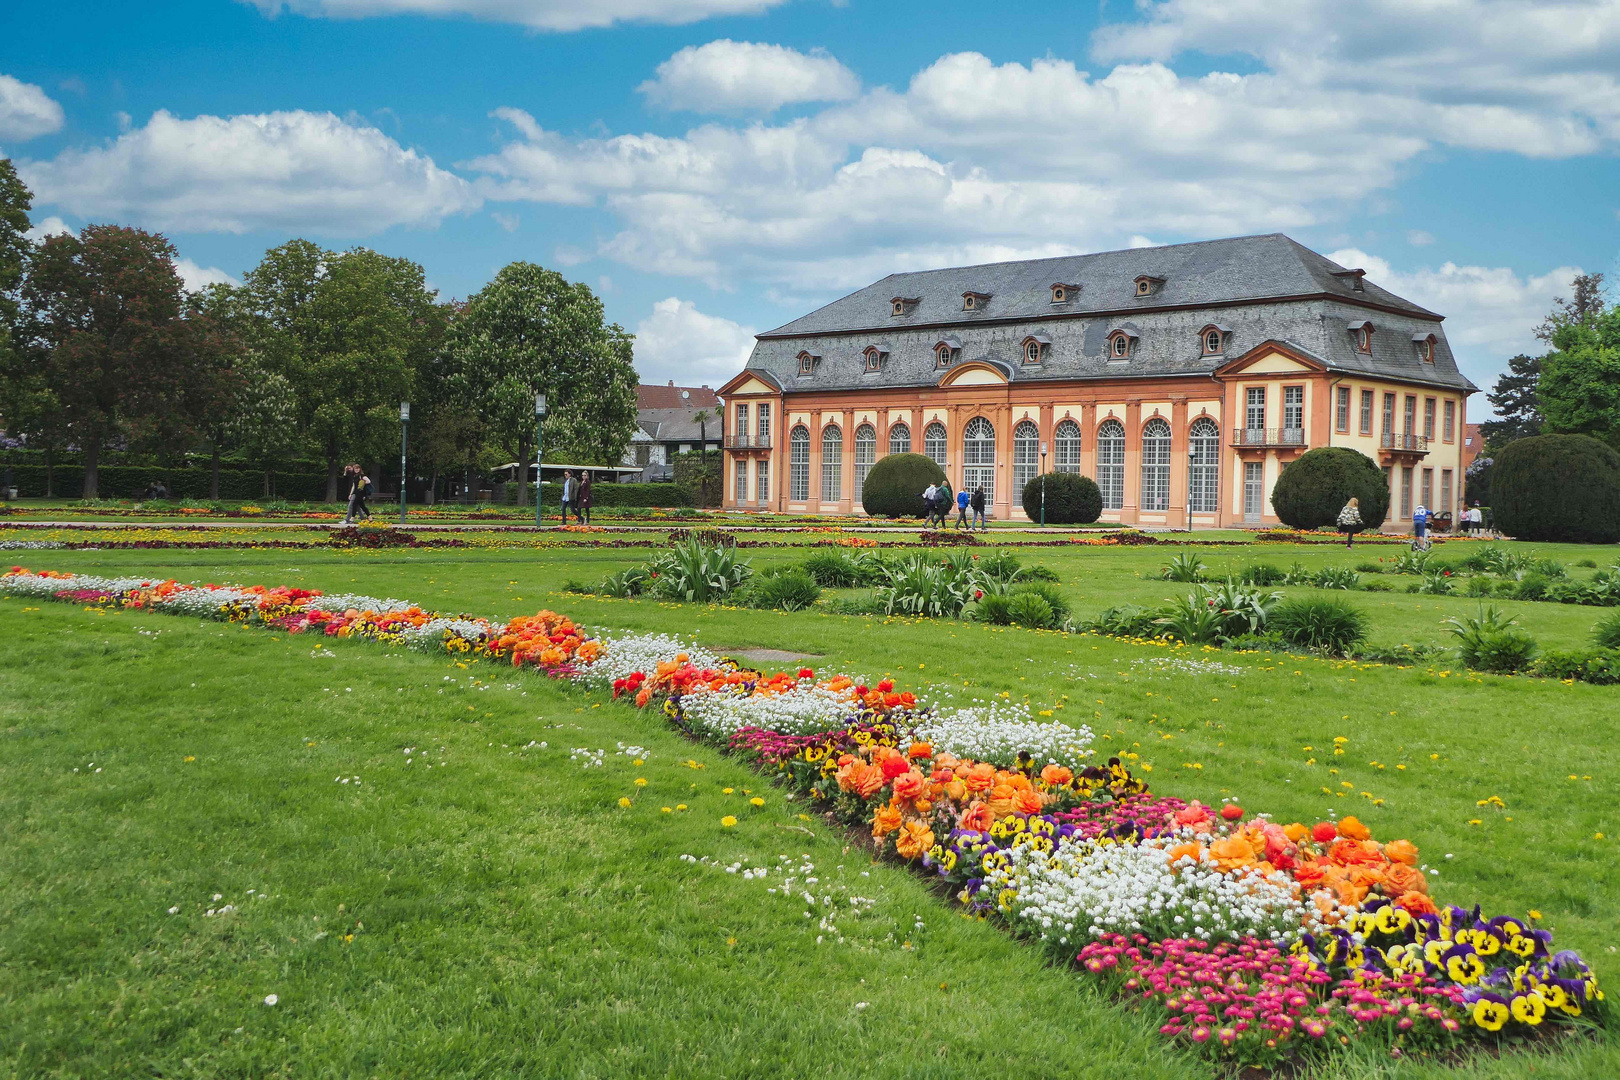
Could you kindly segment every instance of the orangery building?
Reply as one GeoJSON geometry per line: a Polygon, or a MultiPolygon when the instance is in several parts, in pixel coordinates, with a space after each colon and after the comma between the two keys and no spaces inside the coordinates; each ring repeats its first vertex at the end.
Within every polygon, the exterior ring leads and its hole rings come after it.
{"type": "Polygon", "coordinates": [[[1392,494],[1388,528],[1405,528],[1416,505],[1447,514],[1460,505],[1467,397],[1477,389],[1458,369],[1437,315],[1279,234],[1083,255],[896,274],[759,336],[747,367],[720,390],[727,410],[724,461],[728,509],[860,515],[865,476],[887,453],[922,452],[941,464],[956,489],[983,487],[996,518],[1021,519],[1023,486],[1044,470],[1089,475],[1102,491],[1105,521],[1182,528],[1275,524],[1269,494],[1282,468],[1310,448],[1341,445],[1359,450],[1383,466],[1392,494]]]}

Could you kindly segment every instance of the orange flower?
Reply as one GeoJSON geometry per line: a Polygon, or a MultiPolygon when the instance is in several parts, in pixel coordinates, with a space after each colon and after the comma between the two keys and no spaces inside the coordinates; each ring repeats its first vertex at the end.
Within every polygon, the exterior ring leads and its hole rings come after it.
{"type": "Polygon", "coordinates": [[[1375,842],[1344,839],[1337,841],[1329,848],[1328,857],[1331,861],[1341,866],[1368,865],[1378,864],[1384,861],[1382,852],[1375,842]]]}
{"type": "Polygon", "coordinates": [[[981,792],[990,788],[996,779],[996,771],[993,766],[979,762],[962,771],[958,771],[958,775],[969,792],[981,792]]]}
{"type": "Polygon", "coordinates": [[[638,707],[645,707],[651,699],[652,691],[651,686],[645,686],[636,694],[635,703],[638,707]]]}
{"type": "Polygon", "coordinates": [[[1014,799],[1017,793],[1010,785],[998,783],[988,793],[987,805],[995,820],[1001,820],[1014,812],[1014,799]]]}
{"type": "Polygon", "coordinates": [[[1323,883],[1328,868],[1322,863],[1314,860],[1301,863],[1293,872],[1296,880],[1302,888],[1309,890],[1316,888],[1323,883]]]}
{"type": "Polygon", "coordinates": [[[1384,855],[1393,862],[1413,866],[1417,865],[1419,853],[1417,847],[1408,840],[1400,839],[1385,845],[1383,849],[1384,855]]]}
{"type": "Polygon", "coordinates": [[[914,742],[908,749],[907,756],[913,759],[922,758],[932,757],[933,749],[930,743],[924,742],[914,742]]]}
{"type": "Polygon", "coordinates": [[[1355,840],[1363,841],[1371,838],[1370,830],[1354,816],[1347,816],[1340,819],[1337,825],[1339,835],[1355,840]]]}
{"type": "Polygon", "coordinates": [[[976,803],[962,814],[958,822],[958,827],[964,830],[986,831],[993,825],[995,820],[988,807],[983,803],[976,803]]]}
{"type": "Polygon", "coordinates": [[[1185,842],[1170,849],[1168,853],[1169,862],[1173,865],[1183,857],[1190,856],[1197,862],[1202,863],[1205,859],[1206,853],[1202,845],[1195,842],[1185,842]]]}
{"type": "Polygon", "coordinates": [[[905,823],[896,839],[896,850],[901,857],[909,860],[918,858],[934,846],[935,840],[933,832],[922,822],[913,821],[905,823]]]}
{"type": "Polygon", "coordinates": [[[1296,822],[1283,827],[1284,833],[1291,842],[1298,843],[1306,839],[1309,835],[1309,830],[1300,823],[1296,822]]]}
{"type": "Polygon", "coordinates": [[[1049,786],[1061,786],[1069,784],[1073,778],[1073,772],[1066,767],[1053,763],[1045,766],[1040,773],[1041,780],[1049,786]]]}
{"type": "Polygon", "coordinates": [[[1415,867],[1402,863],[1395,863],[1390,865],[1384,875],[1389,887],[1385,891],[1390,895],[1397,896],[1410,893],[1426,894],[1429,890],[1423,873],[1415,867]]]}
{"type": "Polygon", "coordinates": [[[1235,836],[1216,840],[1209,846],[1209,856],[1217,868],[1225,872],[1230,872],[1254,865],[1258,861],[1253,847],[1247,839],[1241,836],[1235,836]]]}
{"type": "Polygon", "coordinates": [[[1395,901],[1396,905],[1404,909],[1414,916],[1423,915],[1434,915],[1438,913],[1435,904],[1428,896],[1420,892],[1409,892],[1402,895],[1395,901]]]}
{"type": "Polygon", "coordinates": [[[1028,815],[1037,813],[1041,810],[1043,801],[1040,794],[1031,790],[1021,790],[1016,792],[1013,798],[1013,805],[1016,812],[1028,815]]]}
{"type": "Polygon", "coordinates": [[[891,803],[881,807],[875,812],[872,831],[874,839],[881,840],[888,834],[899,829],[902,824],[902,815],[900,809],[891,803]]]}
{"type": "Polygon", "coordinates": [[[921,773],[914,770],[900,775],[893,780],[893,793],[895,798],[906,800],[913,799],[923,794],[926,784],[925,779],[921,773]]]}

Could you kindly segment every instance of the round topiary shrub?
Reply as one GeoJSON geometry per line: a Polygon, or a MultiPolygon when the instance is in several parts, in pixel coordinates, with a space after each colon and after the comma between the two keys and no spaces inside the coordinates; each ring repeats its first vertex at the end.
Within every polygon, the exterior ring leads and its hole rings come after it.
{"type": "MultiPolygon", "coordinates": [[[[1043,476],[1046,505],[1045,520],[1048,524],[1082,524],[1094,522],[1099,519],[1103,506],[1100,490],[1092,478],[1069,473],[1048,473],[1043,476]]],[[[1043,477],[1038,475],[1027,482],[1022,493],[1024,511],[1032,521],[1040,521],[1043,477]]]]}
{"type": "Polygon", "coordinates": [[[876,462],[867,474],[863,487],[862,504],[868,514],[875,517],[921,517],[924,513],[922,494],[930,484],[937,484],[945,480],[945,474],[938,464],[924,454],[905,453],[887,455],[876,462]]]}
{"type": "Polygon", "coordinates": [[[1351,497],[1357,498],[1364,530],[1376,530],[1384,520],[1389,506],[1388,481],[1378,464],[1359,451],[1344,447],[1322,447],[1307,452],[1284,469],[1273,489],[1272,505],[1280,521],[1297,529],[1315,529],[1336,523],[1339,513],[1351,497]]]}
{"type": "Polygon", "coordinates": [[[1582,435],[1543,435],[1521,439],[1507,445],[1492,461],[1491,502],[1495,527],[1504,534],[1522,540],[1608,544],[1620,541],[1620,453],[1600,440],[1582,435]]]}

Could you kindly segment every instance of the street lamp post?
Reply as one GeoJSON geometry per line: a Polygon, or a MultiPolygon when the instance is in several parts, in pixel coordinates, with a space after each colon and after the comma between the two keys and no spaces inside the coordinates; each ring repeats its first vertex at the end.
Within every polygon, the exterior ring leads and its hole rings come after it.
{"type": "Polygon", "coordinates": [[[1044,441],[1040,443],[1041,465],[1041,501],[1040,524],[1044,529],[1046,519],[1045,488],[1046,459],[1048,451],[1048,444],[1044,441]]]}
{"type": "Polygon", "coordinates": [[[406,519],[406,465],[408,424],[410,417],[410,405],[408,401],[402,401],[400,405],[401,443],[399,493],[399,523],[404,526],[406,519]]]}
{"type": "Polygon", "coordinates": [[[535,523],[538,530],[542,525],[542,506],[543,502],[542,471],[543,451],[542,453],[543,421],[546,414],[546,395],[542,392],[535,395],[536,443],[536,514],[535,523]]]}

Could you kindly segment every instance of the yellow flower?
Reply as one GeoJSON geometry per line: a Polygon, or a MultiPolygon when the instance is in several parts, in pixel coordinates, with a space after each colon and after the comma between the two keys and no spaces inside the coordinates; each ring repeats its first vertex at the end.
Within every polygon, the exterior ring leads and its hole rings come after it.
{"type": "Polygon", "coordinates": [[[1467,823],[1472,826],[1477,826],[1482,824],[1482,819],[1470,819],[1467,823]]]}
{"type": "Polygon", "coordinates": [[[753,806],[758,807],[763,807],[765,804],[763,798],[757,797],[753,797],[750,801],[753,806]]]}
{"type": "Polygon", "coordinates": [[[191,755],[188,755],[184,757],[183,761],[188,763],[196,760],[195,756],[191,755]]]}
{"type": "Polygon", "coordinates": [[[721,818],[721,822],[722,826],[727,828],[735,826],[737,822],[736,816],[728,815],[721,818]]]}
{"type": "Polygon", "coordinates": [[[728,795],[733,793],[734,789],[730,787],[723,788],[723,793],[728,795]]]}
{"type": "Polygon", "coordinates": [[[1531,909],[1528,913],[1529,918],[1534,921],[1540,921],[1543,917],[1541,912],[1536,909],[1531,909]]]}
{"type": "Polygon", "coordinates": [[[686,811],[688,808],[687,804],[682,803],[677,805],[675,809],[678,811],[686,811]]]}
{"type": "Polygon", "coordinates": [[[632,763],[636,766],[640,766],[644,764],[644,759],[640,758],[636,758],[632,763]]]}
{"type": "Polygon", "coordinates": [[[648,781],[644,778],[636,778],[634,782],[635,786],[641,787],[646,786],[648,781]]]}
{"type": "Polygon", "coordinates": [[[667,814],[672,813],[672,808],[665,806],[661,808],[661,812],[667,814]]]}
{"type": "Polygon", "coordinates": [[[627,797],[621,797],[618,804],[622,808],[628,808],[632,806],[632,800],[627,797]]]}

